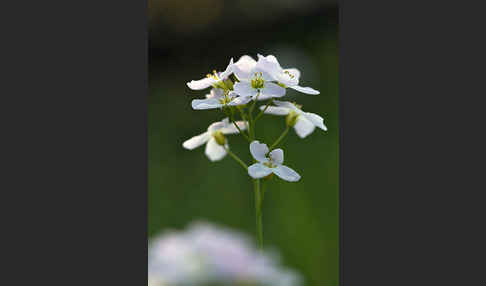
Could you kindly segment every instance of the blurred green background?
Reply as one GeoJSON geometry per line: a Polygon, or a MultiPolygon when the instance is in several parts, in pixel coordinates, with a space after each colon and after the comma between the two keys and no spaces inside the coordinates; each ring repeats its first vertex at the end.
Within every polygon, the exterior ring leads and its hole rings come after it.
{"type": "MultiPolygon", "coordinates": [[[[213,0],[185,1],[151,0],[149,4],[149,47],[148,154],[149,195],[148,200],[148,237],[168,228],[182,229],[193,220],[202,219],[234,228],[255,237],[255,222],[253,185],[248,175],[228,156],[220,162],[211,163],[204,154],[204,146],[190,152],[181,147],[184,140],[204,132],[209,124],[225,117],[219,110],[193,111],[190,104],[193,98],[203,98],[207,91],[192,91],[186,85],[187,81],[201,78],[214,69],[223,71],[232,56],[235,61],[245,53],[256,59],[256,53],[276,55],[283,67],[296,67],[302,71],[301,85],[313,87],[321,92],[319,96],[305,95],[289,89],[284,99],[302,104],[304,110],[321,115],[328,129],[327,133],[317,129],[305,139],[299,139],[292,129],[282,145],[285,152],[285,163],[303,176],[299,183],[285,182],[275,177],[267,186],[263,210],[264,238],[266,247],[279,249],[284,264],[303,274],[305,285],[338,286],[339,247],[338,186],[339,169],[338,114],[338,13],[336,1],[233,1],[213,0]]],[[[264,115],[257,126],[257,138],[270,145],[285,128],[285,117],[264,115]]],[[[251,159],[248,144],[241,136],[230,136],[229,141],[233,151],[248,163],[251,159]]]]}

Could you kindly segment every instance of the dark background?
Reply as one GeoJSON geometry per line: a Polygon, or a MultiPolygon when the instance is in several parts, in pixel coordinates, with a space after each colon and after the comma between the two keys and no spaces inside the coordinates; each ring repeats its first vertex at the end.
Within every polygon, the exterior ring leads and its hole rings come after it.
{"type": "MultiPolygon", "coordinates": [[[[186,82],[203,77],[214,69],[223,70],[232,56],[236,60],[245,53],[256,59],[257,54],[275,54],[283,67],[296,67],[302,71],[301,85],[313,87],[322,93],[317,96],[305,95],[289,89],[285,98],[303,104],[304,110],[320,114],[328,128],[327,132],[317,129],[307,138],[300,140],[292,129],[284,143],[285,162],[303,176],[299,183],[289,183],[275,178],[268,186],[264,204],[264,236],[266,247],[279,249],[285,264],[301,273],[305,279],[305,285],[338,285],[338,225],[339,154],[338,69],[338,10],[336,1],[160,1],[149,1],[149,93],[148,118],[148,231],[149,237],[167,228],[183,228],[194,219],[204,219],[241,230],[255,237],[254,199],[251,180],[229,156],[219,162],[211,163],[204,154],[204,146],[190,152],[182,148],[181,143],[190,137],[204,132],[209,124],[224,117],[219,110],[194,111],[189,104],[193,98],[202,98],[207,91],[193,91],[186,86],[186,82]]],[[[263,116],[257,129],[257,138],[271,144],[285,128],[283,117],[263,116]]],[[[247,142],[243,138],[234,136],[230,140],[233,151],[248,162],[250,158],[247,142]]]]}

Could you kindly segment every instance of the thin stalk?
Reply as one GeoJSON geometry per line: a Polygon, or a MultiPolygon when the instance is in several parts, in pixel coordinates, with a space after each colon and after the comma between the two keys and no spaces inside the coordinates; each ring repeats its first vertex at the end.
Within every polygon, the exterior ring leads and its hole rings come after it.
{"type": "Polygon", "coordinates": [[[236,155],[231,151],[230,150],[227,146],[224,146],[225,149],[230,156],[236,161],[246,170],[248,169],[248,166],[236,155]]]}
{"type": "Polygon", "coordinates": [[[260,182],[259,178],[254,180],[255,199],[255,203],[256,225],[256,229],[258,241],[258,245],[260,249],[263,249],[263,235],[262,214],[262,205],[263,199],[261,195],[260,188],[260,182]]]}
{"type": "Polygon", "coordinates": [[[267,103],[264,109],[260,111],[260,113],[255,117],[254,122],[256,122],[264,113],[273,101],[273,98],[271,98],[267,103]]]}
{"type": "Polygon", "coordinates": [[[287,134],[290,128],[287,124],[286,128],[277,140],[273,143],[269,149],[269,150],[273,150],[287,134]]]}
{"type": "Polygon", "coordinates": [[[253,102],[250,108],[249,107],[249,112],[251,115],[253,111],[257,101],[260,94],[260,92],[258,92],[258,93],[253,101],[253,102]]]}
{"type": "Polygon", "coordinates": [[[251,142],[248,136],[242,131],[238,125],[234,120],[232,116],[231,119],[231,121],[237,129],[242,136],[248,141],[251,142]]]}

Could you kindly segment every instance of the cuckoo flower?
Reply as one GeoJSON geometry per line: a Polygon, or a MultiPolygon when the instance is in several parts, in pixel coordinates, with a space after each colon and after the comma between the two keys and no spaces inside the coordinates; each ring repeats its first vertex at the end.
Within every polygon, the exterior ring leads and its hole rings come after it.
{"type": "Polygon", "coordinates": [[[248,96],[254,99],[263,100],[275,97],[281,97],[285,95],[285,89],[277,84],[272,82],[274,80],[271,74],[259,63],[249,56],[244,55],[233,66],[233,71],[240,82],[234,83],[234,91],[241,96],[248,96]]]}
{"type": "Polygon", "coordinates": [[[213,74],[208,74],[205,78],[198,80],[191,80],[193,81],[187,83],[188,87],[194,90],[200,90],[205,89],[212,86],[215,87],[215,86],[224,84],[223,81],[224,80],[233,73],[233,59],[231,58],[230,62],[226,68],[224,72],[219,73],[213,70],[213,74]]]}
{"type": "MultiPolygon", "coordinates": [[[[213,123],[208,127],[207,131],[199,135],[193,137],[187,140],[183,143],[183,147],[189,150],[192,150],[206,143],[205,153],[211,161],[217,161],[223,159],[227,153],[225,148],[229,148],[224,134],[235,134],[239,132],[237,128],[226,118],[221,121],[213,123]]],[[[238,121],[234,123],[236,123],[241,130],[245,130],[248,122],[242,121],[238,121]]]]}
{"type": "MultiPolygon", "coordinates": [[[[274,104],[278,106],[268,106],[265,111],[266,114],[280,115],[282,116],[287,115],[287,123],[291,126],[293,126],[296,132],[299,137],[304,138],[310,134],[314,131],[315,127],[317,127],[327,132],[327,127],[324,125],[322,117],[316,114],[308,112],[304,112],[299,105],[289,102],[275,100],[274,104]]],[[[262,106],[259,108],[263,110],[266,108],[262,106]]]]}
{"type": "Polygon", "coordinates": [[[258,60],[260,68],[265,70],[269,73],[273,80],[277,81],[278,83],[282,84],[286,87],[291,88],[300,92],[308,94],[315,95],[319,94],[320,92],[310,87],[305,87],[299,86],[300,72],[299,70],[294,68],[284,69],[281,67],[277,59],[273,55],[269,55],[265,57],[261,55],[258,55],[258,60]]]}
{"type": "Polygon", "coordinates": [[[214,88],[209,92],[211,93],[206,95],[206,99],[194,99],[191,104],[193,109],[197,110],[210,109],[221,108],[225,106],[233,106],[242,105],[248,103],[251,99],[251,97],[239,96],[235,92],[231,91],[225,91],[219,88],[214,88]]]}
{"type": "Polygon", "coordinates": [[[255,248],[252,242],[247,235],[230,229],[202,221],[197,221],[190,224],[188,228],[180,231],[168,230],[150,239],[148,250],[148,286],[163,286],[237,285],[293,286],[303,285],[299,274],[283,266],[276,251],[261,251],[255,248]]]}
{"type": "Polygon", "coordinates": [[[278,176],[282,179],[288,181],[293,182],[297,181],[301,178],[300,175],[290,168],[286,166],[282,165],[284,159],[283,150],[279,148],[271,151],[270,154],[267,145],[258,141],[253,141],[250,145],[250,151],[254,159],[259,162],[248,167],[248,174],[253,178],[257,179],[265,177],[273,173],[278,176]]]}

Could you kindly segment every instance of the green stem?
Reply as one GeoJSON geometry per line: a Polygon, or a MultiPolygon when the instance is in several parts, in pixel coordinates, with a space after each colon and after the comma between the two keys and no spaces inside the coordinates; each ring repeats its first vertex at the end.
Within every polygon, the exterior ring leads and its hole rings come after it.
{"type": "Polygon", "coordinates": [[[260,181],[261,180],[258,179],[254,180],[255,199],[255,203],[256,225],[256,229],[258,241],[258,245],[260,249],[263,249],[263,235],[262,214],[262,205],[263,199],[261,195],[260,188],[260,181]]]}
{"type": "Polygon", "coordinates": [[[269,149],[270,151],[274,149],[287,134],[290,128],[287,124],[286,128],[277,140],[273,143],[269,149]]]}
{"type": "Polygon", "coordinates": [[[225,149],[230,156],[236,161],[246,170],[248,169],[248,166],[236,155],[231,151],[229,149],[227,146],[224,146],[225,149]]]}
{"type": "Polygon", "coordinates": [[[267,103],[264,109],[260,111],[260,112],[256,117],[254,120],[255,123],[264,113],[273,101],[273,98],[271,98],[267,103]]]}
{"type": "Polygon", "coordinates": [[[250,140],[246,134],[242,131],[235,121],[234,120],[232,115],[231,117],[231,121],[237,129],[239,132],[246,140],[250,142],[250,140]]]}
{"type": "Polygon", "coordinates": [[[258,92],[258,93],[254,99],[252,104],[250,108],[249,107],[249,112],[251,115],[255,107],[257,101],[260,94],[260,92],[258,92]]]}

